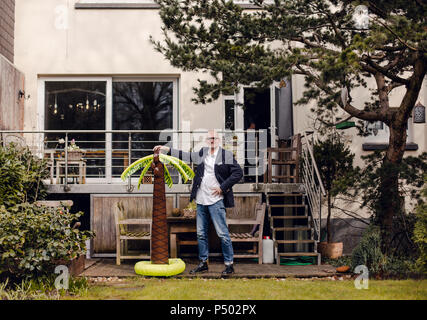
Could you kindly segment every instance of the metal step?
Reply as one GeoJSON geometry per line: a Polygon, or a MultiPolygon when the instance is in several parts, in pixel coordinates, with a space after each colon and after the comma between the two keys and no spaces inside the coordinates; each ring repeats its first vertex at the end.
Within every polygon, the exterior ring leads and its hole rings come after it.
{"type": "Polygon", "coordinates": [[[303,215],[299,216],[271,216],[271,219],[307,219],[308,217],[308,215],[303,215]]]}
{"type": "Polygon", "coordinates": [[[286,256],[290,257],[301,256],[318,256],[319,254],[320,253],[312,252],[288,252],[284,253],[278,253],[279,256],[286,256]]]}
{"type": "Polygon", "coordinates": [[[306,206],[306,204],[270,204],[269,207],[274,208],[302,208],[306,206]]]}
{"type": "Polygon", "coordinates": [[[268,194],[265,196],[270,197],[300,197],[306,195],[302,193],[283,193],[281,194],[268,194]]]}
{"type": "Polygon", "coordinates": [[[278,160],[272,159],[271,162],[272,165],[280,165],[295,164],[298,162],[294,160],[278,160]]]}
{"type": "Polygon", "coordinates": [[[274,240],[279,244],[286,244],[303,243],[314,243],[315,241],[316,240],[312,240],[306,239],[308,240],[274,240]]]}
{"type": "Polygon", "coordinates": [[[273,231],[308,231],[312,229],[309,227],[273,227],[273,231]]]}

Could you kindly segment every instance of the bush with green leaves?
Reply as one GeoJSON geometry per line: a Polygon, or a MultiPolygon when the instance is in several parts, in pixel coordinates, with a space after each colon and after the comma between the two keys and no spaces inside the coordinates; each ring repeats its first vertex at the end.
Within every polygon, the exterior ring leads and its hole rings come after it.
{"type": "MultiPolygon", "coordinates": [[[[417,207],[416,211],[417,221],[416,221],[413,233],[413,239],[418,248],[419,256],[416,262],[415,266],[415,270],[423,273],[427,275],[427,202],[422,200],[417,207]]],[[[427,200],[427,183],[422,191],[422,196],[427,200]]],[[[427,182],[427,174],[425,174],[423,179],[427,182]]]]}
{"type": "Polygon", "coordinates": [[[85,241],[95,235],[90,231],[82,231],[72,228],[73,224],[83,213],[72,213],[62,208],[53,208],[26,203],[22,203],[9,208],[0,205],[0,276],[4,278],[9,276],[13,278],[30,278],[51,273],[56,263],[60,260],[68,261],[86,252],[85,241]]]}
{"type": "Polygon", "coordinates": [[[326,139],[318,141],[313,145],[313,149],[314,155],[324,187],[326,191],[327,210],[328,210],[326,226],[327,240],[328,243],[332,242],[331,223],[332,208],[335,207],[334,202],[335,197],[346,192],[353,184],[353,179],[358,169],[353,167],[353,163],[355,155],[344,143],[341,136],[336,132],[332,132],[327,135],[326,139]]]}
{"type": "Polygon", "coordinates": [[[381,248],[381,236],[379,227],[371,225],[365,231],[359,243],[353,251],[351,259],[351,266],[353,270],[359,265],[365,265],[368,269],[370,273],[375,274],[380,274],[385,270],[385,266],[387,262],[386,256],[382,253],[381,248]]]}
{"type": "Polygon", "coordinates": [[[364,265],[368,268],[370,276],[381,277],[405,278],[416,275],[412,267],[414,262],[411,258],[400,255],[386,255],[381,250],[381,232],[380,227],[373,224],[371,224],[365,231],[359,244],[353,251],[351,257],[351,269],[354,270],[359,265],[364,265]]]}
{"type": "Polygon", "coordinates": [[[0,204],[6,207],[11,207],[18,203],[33,202],[44,197],[47,189],[42,180],[49,177],[49,172],[47,164],[47,160],[38,158],[32,154],[28,147],[25,148],[17,146],[12,143],[5,147],[0,146],[0,204]]]}
{"type": "Polygon", "coordinates": [[[382,251],[387,252],[389,256],[400,256],[410,258],[416,254],[416,247],[412,239],[412,234],[415,221],[415,216],[411,210],[406,210],[407,207],[414,208],[420,201],[420,190],[424,184],[423,173],[427,171],[427,153],[425,152],[416,157],[410,156],[405,157],[399,164],[383,164],[384,158],[384,151],[378,151],[362,157],[365,161],[366,166],[361,170],[359,178],[354,180],[355,184],[351,196],[362,199],[361,208],[368,208],[372,213],[372,223],[381,227],[382,239],[388,239],[388,242],[382,241],[382,251]],[[381,181],[396,172],[399,179],[398,192],[399,204],[394,209],[394,215],[390,221],[391,227],[390,231],[386,229],[383,222],[385,213],[386,203],[390,201],[391,195],[388,197],[383,195],[381,181]],[[387,237],[383,236],[384,232],[390,233],[387,237]],[[410,201],[405,205],[405,198],[410,201]]]}

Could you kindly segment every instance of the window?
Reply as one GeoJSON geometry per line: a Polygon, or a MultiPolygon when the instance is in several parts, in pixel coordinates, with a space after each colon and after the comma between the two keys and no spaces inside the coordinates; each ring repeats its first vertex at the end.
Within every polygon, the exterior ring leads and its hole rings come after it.
{"type": "MultiPolygon", "coordinates": [[[[112,124],[113,130],[160,130],[173,128],[173,81],[141,81],[137,82],[121,81],[113,81],[113,97],[112,124]]],[[[154,146],[159,144],[159,132],[152,133],[135,133],[131,134],[132,148],[133,149],[131,162],[151,153],[154,146]]],[[[113,134],[113,150],[126,152],[128,149],[128,144],[129,134],[113,134]]],[[[119,176],[123,170],[123,166],[120,165],[120,158],[116,159],[113,156],[113,176],[119,176]]]]}
{"type": "Polygon", "coordinates": [[[226,97],[224,99],[224,113],[225,117],[224,122],[224,128],[227,130],[235,130],[235,105],[234,96],[230,98],[226,97]]]}
{"type": "MultiPolygon", "coordinates": [[[[380,121],[376,121],[371,123],[367,122],[365,124],[370,133],[366,138],[365,136],[364,142],[362,146],[364,151],[375,150],[380,150],[388,148],[389,139],[390,135],[389,128],[386,124],[380,121]]],[[[407,134],[407,141],[406,150],[418,150],[418,145],[413,142],[413,133],[412,118],[408,119],[407,134]]]]}
{"type": "MultiPolygon", "coordinates": [[[[68,141],[75,139],[77,145],[86,152],[84,158],[86,162],[86,177],[90,179],[106,179],[110,183],[114,177],[118,179],[123,170],[133,161],[149,153],[155,145],[159,143],[159,131],[166,129],[178,129],[177,86],[177,78],[114,78],[110,77],[88,78],[43,78],[39,80],[40,99],[40,114],[44,114],[39,125],[46,130],[63,130],[90,131],[85,133],[79,132],[68,132],[68,141]],[[154,130],[148,133],[112,133],[107,130],[154,130]],[[131,158],[129,158],[129,138],[131,138],[131,158]],[[97,132],[91,133],[92,130],[105,130],[108,132],[97,132]]],[[[44,141],[46,149],[57,149],[58,157],[63,150],[64,144],[59,143],[59,139],[65,139],[65,133],[45,133],[44,141]]]]}
{"type": "MultiPolygon", "coordinates": [[[[105,130],[106,120],[106,81],[46,81],[45,84],[44,126],[45,130],[105,130]]],[[[105,155],[105,134],[101,133],[86,133],[79,132],[68,134],[68,141],[74,139],[78,148],[88,151],[88,157],[91,151],[103,152],[105,155]]],[[[95,157],[95,159],[87,159],[87,176],[98,177],[105,178],[105,157],[95,157]]],[[[65,139],[65,133],[50,133],[45,135],[45,147],[50,148],[63,149],[65,145],[59,142],[60,139],[65,139]]]]}

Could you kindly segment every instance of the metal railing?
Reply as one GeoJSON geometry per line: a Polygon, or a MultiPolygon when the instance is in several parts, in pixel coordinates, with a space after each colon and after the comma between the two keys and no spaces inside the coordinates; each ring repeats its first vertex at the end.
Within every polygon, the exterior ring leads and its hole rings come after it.
{"type": "MultiPolygon", "coordinates": [[[[122,183],[120,176],[124,169],[135,160],[151,153],[154,146],[167,144],[172,147],[186,151],[198,150],[206,144],[204,138],[207,132],[200,130],[195,131],[173,130],[58,130],[22,131],[16,130],[0,131],[0,139],[2,143],[17,142],[29,147],[33,154],[49,160],[50,172],[50,183],[63,185],[66,192],[69,183],[96,183],[109,184],[122,183]],[[79,151],[74,150],[70,147],[73,140],[79,151]]],[[[267,130],[227,130],[225,131],[217,131],[222,138],[222,147],[232,152],[245,173],[241,183],[257,183],[261,181],[266,168],[265,155],[267,144],[267,130]]],[[[170,171],[174,183],[183,183],[176,171],[170,171]]],[[[128,191],[132,191],[132,176],[128,181],[128,191]]]]}
{"type": "Polygon", "coordinates": [[[302,135],[302,149],[301,172],[302,183],[304,184],[312,218],[314,233],[314,240],[320,241],[321,219],[322,196],[326,195],[322,180],[314,157],[313,148],[313,144],[310,142],[309,137],[314,132],[305,132],[302,135]]]}

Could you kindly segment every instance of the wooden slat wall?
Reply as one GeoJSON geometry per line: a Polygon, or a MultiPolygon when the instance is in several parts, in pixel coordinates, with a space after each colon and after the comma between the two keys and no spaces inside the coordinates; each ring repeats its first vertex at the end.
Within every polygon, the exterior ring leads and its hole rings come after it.
{"type": "MultiPolygon", "coordinates": [[[[91,229],[97,234],[93,242],[93,253],[115,253],[115,226],[113,210],[112,208],[117,205],[117,201],[122,201],[125,207],[128,208],[128,218],[142,218],[151,217],[152,213],[152,196],[108,196],[92,195],[91,229]]],[[[174,195],[168,195],[166,208],[167,210],[167,214],[171,214],[174,204],[174,195]]]]}
{"type": "MultiPolygon", "coordinates": [[[[150,195],[146,196],[127,196],[113,195],[109,196],[101,195],[92,195],[91,230],[95,232],[96,236],[93,242],[93,253],[115,253],[115,230],[113,210],[112,208],[116,205],[118,201],[122,201],[129,211],[128,218],[142,218],[151,217],[152,211],[152,198],[150,195]]],[[[235,207],[227,209],[227,217],[232,218],[254,218],[254,212],[255,204],[260,201],[260,194],[254,194],[252,195],[235,195],[235,207]]],[[[167,214],[170,215],[175,205],[175,195],[167,195],[167,214]]],[[[184,208],[188,205],[189,195],[178,195],[178,199],[177,203],[179,208],[184,208]]],[[[237,226],[233,228],[238,228],[237,232],[250,231],[252,227],[242,226],[237,226]]]]}

